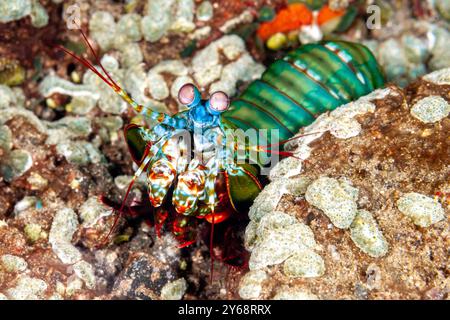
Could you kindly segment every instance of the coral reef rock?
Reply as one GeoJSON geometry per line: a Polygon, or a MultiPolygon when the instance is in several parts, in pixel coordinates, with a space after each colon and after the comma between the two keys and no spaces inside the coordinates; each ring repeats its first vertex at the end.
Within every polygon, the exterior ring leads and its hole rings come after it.
{"type": "Polygon", "coordinates": [[[269,176],[271,181],[257,198],[250,210],[250,221],[245,233],[246,246],[250,253],[250,271],[240,280],[239,293],[244,299],[446,299],[450,291],[448,269],[450,230],[448,196],[450,189],[450,142],[448,138],[450,123],[447,107],[450,100],[449,69],[442,69],[419,79],[404,89],[394,86],[379,90],[317,118],[315,122],[301,130],[298,139],[291,141],[288,147],[298,157],[281,160],[272,170],[269,176]],[[352,134],[335,134],[349,127],[360,127],[352,134]]]}

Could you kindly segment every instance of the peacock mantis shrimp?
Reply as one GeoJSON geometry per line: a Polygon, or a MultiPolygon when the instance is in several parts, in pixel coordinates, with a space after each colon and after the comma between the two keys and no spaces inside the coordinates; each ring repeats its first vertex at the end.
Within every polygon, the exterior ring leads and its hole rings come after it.
{"type": "MultiPolygon", "coordinates": [[[[259,155],[274,154],[284,156],[294,156],[291,152],[279,151],[275,148],[290,140],[300,128],[313,122],[317,116],[366,94],[384,85],[383,76],[377,63],[370,51],[364,45],[340,41],[325,42],[305,45],[289,53],[286,57],[275,62],[269,67],[259,80],[254,81],[238,98],[231,102],[224,92],[213,92],[208,99],[203,99],[199,90],[194,84],[186,84],[179,89],[178,99],[187,109],[172,116],[155,111],[134,101],[112,78],[101,64],[83,31],[82,36],[90,48],[101,70],[93,66],[89,61],[76,55],[63,47],[59,48],[83,64],[96,74],[132,107],[134,111],[157,124],[150,128],[134,124],[126,126],[124,133],[131,154],[138,167],[127,190],[126,199],[136,179],[144,172],[147,176],[148,196],[155,213],[155,224],[158,234],[165,223],[169,222],[171,231],[183,247],[195,242],[195,219],[204,219],[213,225],[225,221],[233,214],[247,210],[262,188],[259,177],[266,164],[259,155]],[[256,132],[252,139],[242,139],[243,130],[256,132]],[[276,132],[269,137],[259,134],[265,130],[276,132]]],[[[124,199],[119,212],[123,211],[125,203],[124,199]]]]}

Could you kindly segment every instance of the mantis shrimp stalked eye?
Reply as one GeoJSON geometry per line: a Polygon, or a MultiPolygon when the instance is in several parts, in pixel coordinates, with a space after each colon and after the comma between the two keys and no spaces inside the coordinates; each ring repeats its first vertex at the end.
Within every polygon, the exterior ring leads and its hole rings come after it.
{"type": "Polygon", "coordinates": [[[191,107],[196,105],[200,102],[201,98],[200,91],[199,93],[198,89],[192,84],[189,83],[182,86],[179,91],[178,96],[179,101],[184,105],[191,107]]]}
{"type": "Polygon", "coordinates": [[[210,112],[214,114],[218,114],[226,111],[229,107],[230,102],[228,96],[223,92],[219,91],[212,94],[209,100],[208,105],[210,112]]]}

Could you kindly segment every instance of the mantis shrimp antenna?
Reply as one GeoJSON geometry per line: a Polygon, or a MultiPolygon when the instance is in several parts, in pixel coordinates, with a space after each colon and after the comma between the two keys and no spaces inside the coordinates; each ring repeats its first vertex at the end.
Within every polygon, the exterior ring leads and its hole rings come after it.
{"type": "Polygon", "coordinates": [[[100,240],[100,245],[99,243],[98,247],[101,247],[105,245],[111,235],[115,230],[119,221],[123,214],[123,209],[124,211],[126,201],[136,180],[138,179],[141,174],[145,169],[152,157],[150,153],[150,149],[147,145],[143,158],[143,160],[134,175],[131,181],[128,186],[124,199],[123,199],[119,210],[119,214],[115,217],[113,224],[110,230],[103,240],[100,240]]]}
{"type": "Polygon", "coordinates": [[[303,134],[301,134],[285,140],[283,140],[277,143],[273,143],[266,146],[258,146],[256,147],[256,151],[260,152],[264,152],[270,154],[277,154],[283,156],[296,158],[295,159],[301,160],[300,158],[296,156],[294,152],[288,151],[283,151],[271,150],[270,148],[277,146],[281,146],[291,141],[297,140],[307,136],[321,134],[325,133],[327,131],[324,131],[320,132],[314,132],[303,134]]]}
{"type": "Polygon", "coordinates": [[[79,30],[85,42],[94,56],[96,63],[100,66],[101,70],[105,73],[106,77],[89,61],[86,59],[77,55],[71,51],[60,45],[55,46],[59,49],[69,55],[89,69],[97,75],[101,79],[110,87],[127,103],[139,114],[143,114],[148,117],[159,122],[163,122],[166,117],[171,118],[163,113],[156,112],[135,102],[113,79],[104,67],[101,62],[97,54],[91,45],[86,35],[79,26],[79,30]]]}
{"type": "MultiPolygon", "coordinates": [[[[97,64],[98,64],[105,75],[102,74],[91,62],[84,58],[77,55],[59,44],[57,48],[69,55],[89,69],[93,72],[109,86],[127,103],[139,114],[143,114],[159,122],[170,121],[171,118],[162,113],[156,112],[139,104],[132,99],[111,76],[102,64],[97,54],[91,45],[85,33],[79,28],[83,38],[93,55],[97,64]]],[[[147,146],[143,159],[139,167],[135,173],[127,189],[126,194],[119,209],[119,213],[116,217],[110,230],[103,240],[100,240],[99,246],[103,246],[117,227],[118,222],[123,213],[126,201],[136,180],[145,169],[153,156],[149,146],[147,146]]]]}

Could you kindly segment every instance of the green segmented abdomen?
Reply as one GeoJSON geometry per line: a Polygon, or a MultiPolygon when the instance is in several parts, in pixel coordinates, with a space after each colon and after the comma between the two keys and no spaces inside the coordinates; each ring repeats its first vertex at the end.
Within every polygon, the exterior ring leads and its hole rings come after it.
{"type": "Polygon", "coordinates": [[[291,52],[284,58],[275,62],[265,71],[260,80],[253,81],[241,96],[233,101],[229,110],[223,114],[224,122],[230,122],[231,126],[243,129],[279,129],[280,140],[288,139],[298,132],[301,127],[309,125],[322,113],[336,108],[341,105],[357,99],[384,85],[383,75],[372,53],[364,45],[341,41],[329,41],[318,44],[307,44],[291,52]]]}

